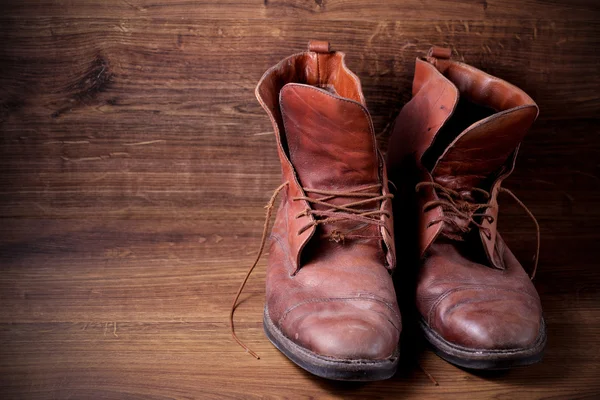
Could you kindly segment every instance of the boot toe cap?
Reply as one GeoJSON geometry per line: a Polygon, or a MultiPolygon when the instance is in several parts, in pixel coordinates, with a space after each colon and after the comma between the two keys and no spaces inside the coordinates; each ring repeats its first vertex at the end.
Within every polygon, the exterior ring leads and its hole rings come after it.
{"type": "Polygon", "coordinates": [[[400,323],[398,315],[387,306],[378,303],[361,299],[345,299],[343,300],[309,303],[295,308],[285,316],[281,323],[281,328],[287,336],[297,344],[318,355],[337,359],[350,360],[385,360],[394,356],[399,343],[400,323]]]}
{"type": "MultiPolygon", "coordinates": [[[[489,298],[489,294],[485,296],[479,295],[457,303],[452,301],[452,295],[439,307],[437,313],[441,334],[445,339],[455,344],[472,349],[499,350],[508,350],[523,349],[533,346],[539,338],[542,321],[541,308],[538,301],[528,296],[511,293],[507,296],[500,296],[489,298]]],[[[463,293],[460,298],[465,298],[463,293]]]]}

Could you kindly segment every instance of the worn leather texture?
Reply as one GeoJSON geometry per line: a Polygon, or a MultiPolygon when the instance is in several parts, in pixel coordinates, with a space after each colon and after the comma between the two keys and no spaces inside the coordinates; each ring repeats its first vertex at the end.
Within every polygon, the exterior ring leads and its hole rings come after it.
{"type": "MultiPolygon", "coordinates": [[[[290,56],[267,71],[257,86],[256,94],[273,123],[282,168],[283,182],[289,182],[282,192],[281,201],[272,230],[266,281],[266,300],[268,317],[285,336],[304,348],[320,356],[343,360],[383,360],[392,357],[398,346],[401,329],[401,320],[391,276],[396,261],[391,213],[392,201],[388,198],[359,205],[361,210],[383,210],[380,224],[371,224],[350,219],[314,226],[315,218],[308,210],[328,211],[325,205],[295,198],[316,199],[323,196],[304,189],[362,193],[377,184],[382,196],[389,194],[384,161],[378,150],[370,116],[366,108],[359,80],[344,64],[344,53],[328,51],[328,45],[311,43],[311,51],[290,56]],[[333,231],[350,232],[354,235],[341,240],[332,240],[333,231]]],[[[326,203],[342,206],[352,200],[344,196],[331,196],[326,203]]]]}
{"type": "Polygon", "coordinates": [[[542,322],[542,310],[539,297],[528,275],[497,232],[498,196],[502,182],[512,172],[520,143],[537,117],[538,107],[526,93],[511,84],[470,66],[450,59],[450,52],[434,51],[426,58],[416,60],[412,99],[403,109],[395,121],[389,147],[387,163],[391,178],[400,188],[401,198],[395,204],[399,257],[410,259],[411,247],[402,245],[402,241],[410,242],[414,235],[415,253],[420,262],[416,276],[416,308],[425,322],[446,341],[472,349],[495,350],[528,348],[539,338],[542,322]],[[448,211],[449,207],[436,204],[447,199],[448,193],[460,196],[461,213],[466,213],[469,218],[448,211]],[[480,211],[468,207],[475,204],[488,204],[480,211]],[[479,189],[490,193],[490,199],[483,198],[479,189]],[[417,190],[414,186],[420,182],[429,182],[417,190]]]}

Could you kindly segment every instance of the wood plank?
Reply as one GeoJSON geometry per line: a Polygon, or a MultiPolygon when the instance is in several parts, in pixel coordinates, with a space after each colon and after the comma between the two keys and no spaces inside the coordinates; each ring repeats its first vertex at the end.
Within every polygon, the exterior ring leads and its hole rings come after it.
{"type": "MultiPolygon", "coordinates": [[[[255,130],[265,130],[267,135],[239,134],[232,129],[221,134],[198,133],[195,127],[123,124],[138,132],[144,132],[152,136],[113,138],[120,123],[118,119],[100,126],[94,137],[81,141],[76,127],[88,124],[83,120],[73,125],[60,140],[50,140],[54,132],[40,128],[46,135],[34,135],[7,141],[0,149],[0,166],[5,172],[0,177],[0,215],[7,217],[46,218],[77,218],[182,219],[239,221],[244,218],[258,222],[263,218],[263,207],[273,189],[280,184],[280,169],[269,121],[265,116],[255,115],[255,130]],[[137,140],[152,139],[167,137],[164,141],[138,146],[127,146],[137,140]],[[164,135],[167,128],[176,132],[173,139],[164,135]]],[[[518,194],[540,220],[545,235],[561,230],[566,233],[578,226],[578,230],[569,234],[578,237],[595,234],[595,222],[600,221],[600,210],[595,206],[600,200],[600,185],[596,155],[600,153],[600,145],[596,139],[600,132],[595,120],[581,121],[574,125],[571,121],[542,121],[535,124],[522,147],[516,170],[506,184],[518,194]]],[[[501,199],[503,213],[516,216],[507,226],[529,224],[527,217],[509,197],[501,199]]]]}
{"type": "MultiPolygon", "coordinates": [[[[236,218],[250,211],[238,207],[246,199],[253,208],[261,204],[278,181],[279,171],[269,123],[253,96],[253,86],[265,69],[287,53],[297,50],[289,43],[248,53],[252,40],[270,30],[241,21],[238,25],[239,41],[232,42],[228,34],[222,38],[209,26],[194,21],[174,22],[156,27],[152,21],[133,20],[125,33],[115,25],[115,20],[80,21],[73,18],[58,26],[50,19],[11,20],[13,30],[4,32],[12,46],[0,52],[6,72],[0,79],[4,106],[1,168],[10,172],[2,175],[3,192],[0,198],[1,215],[52,218],[107,217],[206,218],[206,214],[230,214],[236,218]],[[198,57],[199,52],[221,38],[232,46],[227,65],[241,64],[244,57],[250,57],[249,73],[223,66],[222,53],[209,51],[198,57]],[[177,47],[177,33],[193,30],[188,45],[177,47]],[[222,196],[227,196],[236,207],[222,207],[222,196]],[[102,50],[88,44],[100,42],[102,50]],[[176,180],[162,170],[177,174],[176,180]]],[[[589,81],[587,70],[596,69],[598,56],[580,51],[582,46],[595,45],[587,36],[573,37],[575,47],[554,52],[552,28],[563,33],[583,29],[594,32],[599,25],[568,22],[524,33],[524,22],[500,21],[503,25],[475,24],[483,35],[502,38],[520,31],[521,42],[515,42],[502,53],[467,53],[479,39],[477,35],[457,35],[455,48],[465,48],[464,57],[480,67],[530,89],[542,108],[541,120],[526,141],[519,166],[529,172],[511,180],[519,189],[529,183],[531,172],[538,175],[531,191],[547,193],[527,201],[539,215],[535,202],[543,200],[548,216],[570,210],[573,197],[579,202],[575,214],[597,200],[596,191],[588,192],[583,180],[598,189],[595,163],[597,127],[594,118],[573,128],[570,118],[596,114],[600,101],[598,80],[589,81]],[[539,171],[538,161],[549,163],[561,158],[556,168],[539,171]],[[570,131],[577,140],[566,147],[562,131],[570,131]],[[569,98],[574,106],[565,110],[563,98],[569,98]],[[526,53],[527,43],[542,53],[526,53]],[[549,75],[547,58],[553,60],[553,73],[549,75]],[[547,83],[564,82],[561,87],[547,83]]],[[[349,65],[361,75],[382,148],[386,148],[387,125],[408,97],[413,58],[428,47],[421,45],[407,48],[410,56],[390,50],[390,44],[405,36],[434,28],[415,22],[397,26],[364,23],[353,28],[357,33],[384,29],[365,47],[349,42],[347,30],[334,34],[360,54],[349,53],[349,65]],[[391,65],[387,71],[381,71],[381,65],[391,65]]],[[[288,23],[283,36],[297,36],[301,23],[288,23]]],[[[341,29],[341,23],[332,23],[331,30],[341,29]]]]}
{"type": "Polygon", "coordinates": [[[576,390],[581,398],[592,398],[600,392],[600,384],[596,379],[598,354],[590,356],[585,341],[593,340],[600,332],[574,318],[551,326],[549,347],[544,363],[529,368],[494,374],[474,375],[449,365],[427,350],[419,355],[420,364],[439,381],[440,387],[433,386],[424,374],[415,367],[414,360],[405,360],[400,373],[391,380],[364,385],[346,384],[316,380],[292,364],[268,342],[258,328],[241,325],[244,334],[250,337],[249,342],[263,357],[257,361],[234,346],[223,324],[207,324],[188,321],[163,322],[159,323],[102,321],[68,323],[0,324],[1,338],[13,337],[13,347],[0,349],[0,371],[3,381],[11,385],[4,387],[3,393],[8,396],[27,394],[27,398],[69,397],[120,398],[176,398],[181,397],[224,398],[260,398],[289,393],[296,398],[332,397],[357,398],[376,398],[402,395],[406,397],[439,399],[451,397],[460,399],[497,397],[522,398],[569,397],[576,390]],[[553,373],[558,366],[562,372],[558,376],[553,373]],[[559,343],[570,343],[569,347],[553,345],[559,343]],[[273,371],[277,371],[277,379],[273,379],[273,371]]]}
{"type": "Polygon", "coordinates": [[[329,38],[335,48],[348,52],[348,66],[362,78],[366,97],[375,120],[376,131],[381,132],[410,96],[410,87],[415,57],[423,55],[432,44],[449,45],[458,52],[458,58],[508,80],[529,92],[539,102],[544,118],[563,119],[581,117],[594,118],[600,105],[598,79],[589,79],[596,74],[600,54],[584,50],[600,45],[600,22],[552,21],[495,20],[486,22],[468,21],[451,21],[438,26],[417,21],[395,22],[357,22],[350,25],[340,20],[315,29],[300,21],[282,21],[267,25],[245,20],[227,21],[124,19],[67,19],[58,26],[52,18],[40,19],[3,19],[2,40],[12,46],[0,49],[2,121],[9,138],[25,136],[15,122],[28,120],[28,132],[36,132],[41,124],[57,129],[85,118],[86,123],[71,132],[79,132],[81,139],[93,134],[98,125],[110,123],[108,116],[118,116],[119,123],[134,122],[143,117],[148,125],[165,124],[183,118],[198,129],[224,132],[238,129],[237,135],[249,129],[239,119],[263,115],[253,97],[254,86],[265,70],[285,56],[305,49],[307,38],[315,36],[329,38]],[[570,98],[570,107],[564,107],[564,98],[570,98]],[[210,118],[216,114],[222,118],[210,118]]]}
{"type": "Polygon", "coordinates": [[[568,14],[571,20],[593,20],[600,10],[598,3],[592,0],[576,0],[568,2],[533,0],[514,1],[490,0],[433,0],[425,3],[418,0],[377,0],[369,1],[368,5],[359,0],[229,0],[214,2],[203,0],[182,0],[175,2],[161,2],[154,0],[108,0],[104,1],[84,0],[75,1],[69,0],[39,1],[35,0],[13,1],[9,0],[3,3],[3,13],[10,16],[29,17],[35,8],[37,16],[92,18],[117,17],[129,18],[139,17],[162,18],[167,15],[172,19],[187,18],[192,14],[195,18],[218,19],[242,18],[256,20],[295,19],[301,18],[327,22],[335,20],[354,21],[358,19],[371,21],[390,20],[404,21],[417,19],[422,20],[479,19],[493,18],[524,19],[538,20],[540,17],[561,20],[568,14]]]}
{"type": "MultiPolygon", "coordinates": [[[[282,393],[295,393],[299,396],[320,397],[325,394],[356,398],[402,393],[417,398],[516,396],[518,392],[521,398],[570,397],[575,393],[584,398],[600,394],[600,382],[594,379],[600,355],[588,349],[600,333],[600,309],[598,275],[590,275],[595,266],[581,263],[583,256],[570,256],[574,264],[542,263],[538,282],[548,323],[550,341],[544,363],[532,367],[500,374],[474,375],[445,363],[427,350],[418,353],[420,364],[439,381],[441,386],[434,387],[409,357],[404,358],[401,370],[393,380],[367,385],[344,385],[316,380],[292,364],[268,342],[261,329],[265,271],[260,267],[250,281],[236,315],[238,332],[262,357],[259,362],[247,355],[230,339],[227,322],[230,301],[247,265],[253,257],[260,227],[239,226],[237,230],[247,234],[227,236],[231,224],[215,222],[201,224],[191,221],[70,221],[13,219],[4,221],[0,235],[3,239],[0,282],[0,343],[7,344],[0,347],[0,374],[4,394],[17,396],[27,393],[31,398],[92,396],[101,398],[165,396],[242,397],[276,396],[282,393]],[[272,379],[275,369],[281,379],[272,379]]],[[[582,238],[561,239],[563,247],[571,249],[582,238]]],[[[549,248],[560,246],[558,236],[549,248]]]]}
{"type": "MultiPolygon", "coordinates": [[[[4,219],[0,232],[0,263],[3,272],[0,276],[0,323],[31,322],[85,321],[92,317],[108,321],[115,319],[122,321],[169,321],[180,318],[213,323],[225,323],[232,297],[258,249],[262,225],[261,220],[241,217],[236,220],[214,216],[205,220],[175,219],[120,220],[76,219],[72,220],[4,219]]],[[[543,230],[542,252],[536,284],[540,293],[550,319],[555,311],[563,319],[569,309],[594,312],[588,316],[591,324],[600,323],[600,275],[594,255],[585,250],[595,245],[598,236],[589,230],[577,233],[567,223],[543,230]]],[[[530,266],[535,247],[535,235],[522,214],[502,223],[512,222],[511,229],[502,231],[507,241],[526,267],[530,266]]],[[[251,320],[259,324],[264,293],[265,256],[247,286],[244,299],[252,304],[252,308],[241,307],[241,321],[251,320]]]]}

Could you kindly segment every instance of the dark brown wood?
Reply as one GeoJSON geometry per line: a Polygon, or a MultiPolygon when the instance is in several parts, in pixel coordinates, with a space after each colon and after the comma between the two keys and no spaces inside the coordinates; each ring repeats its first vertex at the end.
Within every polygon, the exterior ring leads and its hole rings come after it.
{"type": "Polygon", "coordinates": [[[398,21],[427,19],[434,23],[454,19],[483,19],[487,18],[522,19],[576,19],[586,21],[593,21],[591,13],[598,12],[598,3],[588,0],[556,1],[532,0],[512,1],[508,2],[500,0],[431,0],[426,3],[419,0],[390,1],[384,0],[373,0],[366,3],[360,0],[231,0],[217,2],[206,0],[180,0],[176,2],[159,2],[155,0],[130,0],[112,1],[79,0],[75,2],[68,0],[24,0],[20,1],[9,1],[4,7],[5,16],[31,16],[34,8],[38,17],[73,16],[87,18],[110,17],[140,17],[178,19],[182,18],[219,19],[241,18],[256,20],[271,20],[285,18],[307,18],[320,21],[344,20],[349,21],[376,21],[389,20],[398,21]]]}
{"type": "MultiPolygon", "coordinates": [[[[3,398],[192,398],[256,397],[503,398],[596,398],[600,396],[600,273],[596,250],[600,235],[600,130],[597,123],[600,110],[600,8],[596,1],[364,1],[350,0],[188,1],[22,1],[3,1],[0,17],[0,352],[0,392],[3,398]],[[540,104],[541,115],[522,147],[515,174],[506,182],[538,217],[542,230],[542,250],[537,281],[550,331],[546,359],[539,365],[503,373],[474,375],[449,365],[426,350],[418,354],[419,363],[441,383],[434,387],[412,358],[404,359],[399,373],[392,380],[365,385],[324,382],[298,369],[273,348],[261,331],[264,290],[264,260],[250,280],[236,315],[238,334],[263,357],[257,362],[230,340],[227,317],[231,300],[257,250],[266,201],[279,182],[279,168],[270,122],[254,98],[254,86],[265,70],[285,56],[303,50],[311,38],[330,40],[334,49],[346,52],[348,65],[360,76],[382,149],[386,150],[390,121],[409,98],[414,60],[433,44],[453,47],[457,57],[526,89],[540,104]]],[[[529,265],[535,249],[535,231],[527,216],[507,197],[502,199],[501,232],[525,265],[529,265]]]]}

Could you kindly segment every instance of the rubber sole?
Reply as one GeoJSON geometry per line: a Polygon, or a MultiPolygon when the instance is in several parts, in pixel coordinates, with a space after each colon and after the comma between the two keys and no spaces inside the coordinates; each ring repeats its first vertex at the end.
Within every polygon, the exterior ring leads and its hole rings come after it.
{"type": "Polygon", "coordinates": [[[284,335],[271,321],[266,306],[265,308],[263,322],[265,334],[275,347],[296,364],[307,371],[317,376],[331,380],[348,381],[374,381],[387,379],[391,377],[395,374],[398,365],[399,357],[399,346],[396,350],[393,356],[386,360],[377,361],[367,360],[351,360],[339,359],[318,355],[298,345],[284,335]]]}
{"type": "Polygon", "coordinates": [[[529,348],[501,350],[470,349],[452,343],[444,339],[432,329],[428,325],[422,318],[420,322],[420,327],[423,332],[426,339],[431,345],[435,353],[443,359],[451,363],[463,368],[475,370],[499,370],[528,365],[541,361],[546,343],[546,329],[544,319],[540,328],[540,333],[535,343],[529,348]]]}

